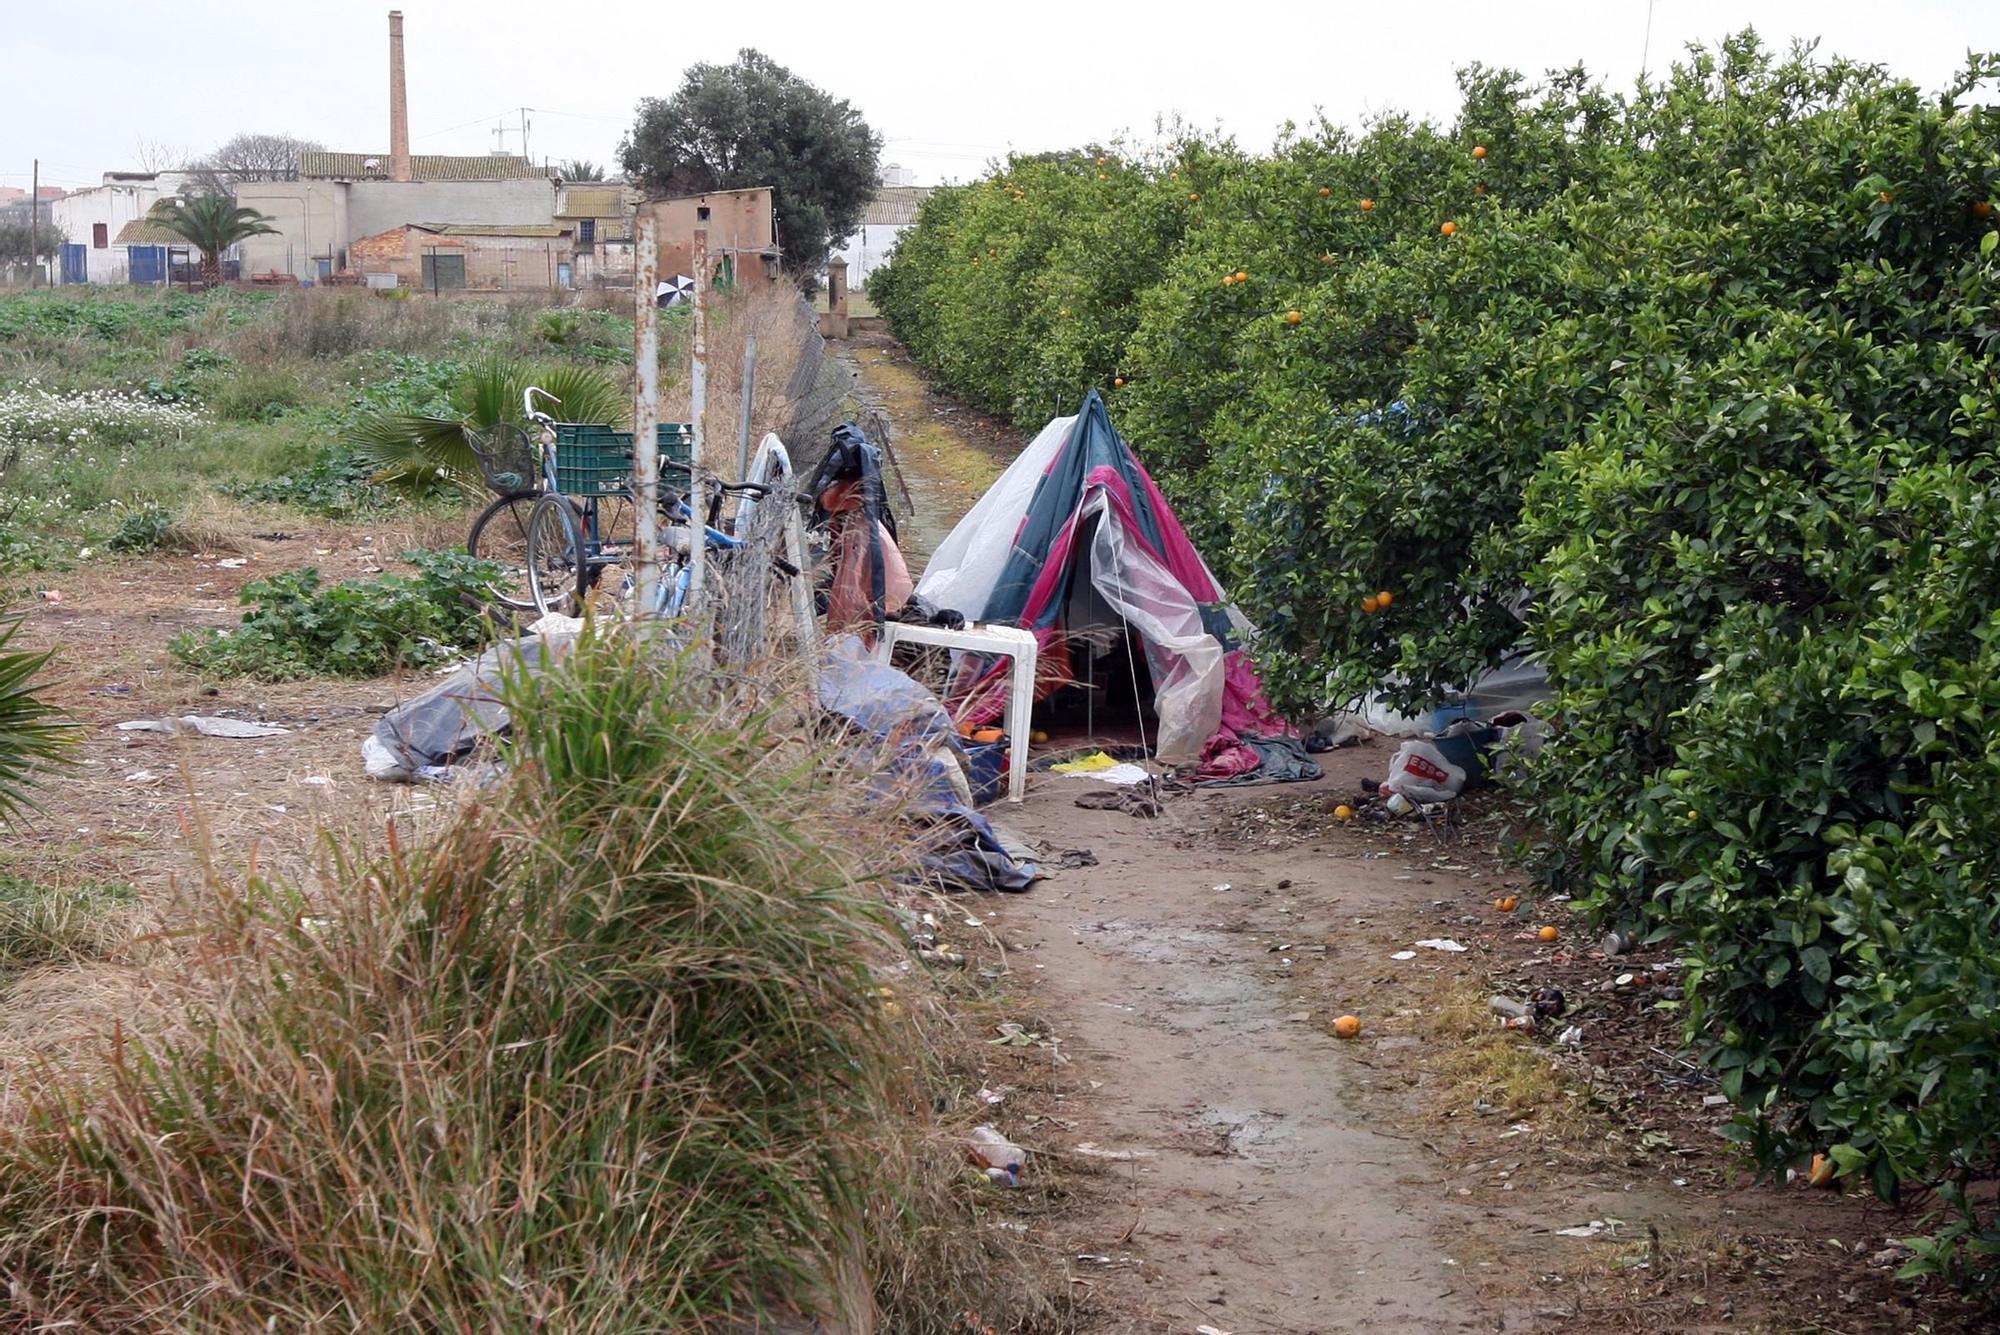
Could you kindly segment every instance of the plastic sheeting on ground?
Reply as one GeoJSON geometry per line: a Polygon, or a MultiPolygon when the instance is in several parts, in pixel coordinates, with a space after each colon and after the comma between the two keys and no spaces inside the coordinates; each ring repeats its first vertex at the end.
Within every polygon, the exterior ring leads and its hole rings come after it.
{"type": "Polygon", "coordinates": [[[960,742],[947,711],[932,692],[904,673],[869,656],[858,635],[834,635],[826,644],[818,681],[821,706],[873,741],[857,759],[876,774],[870,790],[882,800],[898,802],[925,829],[919,863],[926,877],[945,886],[983,890],[1022,891],[1042,876],[1035,864],[1014,859],[986,819],[973,808],[961,758],[960,742]]]}
{"type": "Polygon", "coordinates": [[[387,712],[362,746],[365,769],[371,777],[402,782],[450,779],[452,766],[469,754],[482,739],[502,734],[510,725],[509,712],[497,693],[503,673],[516,663],[529,672],[538,671],[575,641],[575,634],[532,635],[496,645],[422,694],[387,712]]]}

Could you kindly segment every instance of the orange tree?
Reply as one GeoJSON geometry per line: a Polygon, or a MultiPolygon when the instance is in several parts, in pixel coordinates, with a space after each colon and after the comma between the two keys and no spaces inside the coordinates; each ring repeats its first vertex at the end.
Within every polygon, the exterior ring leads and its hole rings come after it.
{"type": "Polygon", "coordinates": [[[1961,1208],[1920,1250],[1917,1267],[1990,1283],[2000,1241],[1971,1184],[2000,1175],[2000,877],[2000,523],[1994,493],[2000,115],[1965,98],[2000,66],[1984,57],[1935,97],[1867,66],[1771,53],[1745,33],[1622,98],[1571,72],[1532,89],[1500,71],[1468,71],[1460,117],[1448,130],[1388,119],[1353,137],[1323,126],[1258,158],[1219,150],[1187,162],[1132,164],[1134,194],[1172,191],[1183,224],[1130,238],[1166,253],[1128,261],[1127,334],[1109,317],[1056,379],[1043,361],[1049,293],[1079,286],[1051,257],[1096,264],[1104,250],[1072,239],[1107,224],[1084,192],[1027,228],[986,207],[977,244],[1015,262],[976,280],[997,332],[925,347],[937,325],[971,329],[959,282],[932,259],[929,213],[896,262],[895,326],[946,380],[1037,424],[1083,374],[1112,385],[1114,410],[1262,626],[1257,658],[1274,696],[1301,713],[1380,688],[1406,705],[1436,698],[1526,640],[1550,668],[1558,728],[1532,793],[1547,830],[1542,873],[1605,919],[1677,945],[1691,961],[1688,1030],[1743,1113],[1735,1133],[1772,1168],[1818,1150],[1886,1196],[1921,1182],[1961,1208]],[[1397,594],[1387,612],[1361,606],[1377,588],[1397,594]],[[931,329],[904,316],[931,300],[931,329]]]}

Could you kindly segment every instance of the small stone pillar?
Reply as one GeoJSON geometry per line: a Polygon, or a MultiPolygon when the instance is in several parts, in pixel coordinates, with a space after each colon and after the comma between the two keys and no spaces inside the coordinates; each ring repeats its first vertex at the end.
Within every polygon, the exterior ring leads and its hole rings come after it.
{"type": "Polygon", "coordinates": [[[823,337],[833,339],[846,339],[849,333],[849,310],[847,280],[847,261],[839,259],[829,260],[827,278],[828,310],[820,315],[820,332],[823,337]]]}

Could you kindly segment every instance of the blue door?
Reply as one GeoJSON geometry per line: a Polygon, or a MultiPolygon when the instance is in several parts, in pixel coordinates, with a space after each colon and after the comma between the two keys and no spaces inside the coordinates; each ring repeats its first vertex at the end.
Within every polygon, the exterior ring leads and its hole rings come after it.
{"type": "Polygon", "coordinates": [[[87,261],[87,248],[81,244],[63,244],[61,254],[61,282],[65,284],[76,284],[88,282],[87,261]]]}
{"type": "Polygon", "coordinates": [[[135,284],[159,284],[164,282],[166,274],[166,248],[162,246],[133,245],[128,247],[129,261],[129,281],[135,284]]]}

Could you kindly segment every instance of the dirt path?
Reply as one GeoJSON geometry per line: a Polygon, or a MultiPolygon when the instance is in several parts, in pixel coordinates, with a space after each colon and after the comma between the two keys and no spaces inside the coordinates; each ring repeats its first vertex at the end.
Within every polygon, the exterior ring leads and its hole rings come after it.
{"type": "MultiPolygon", "coordinates": [[[[1053,874],[1022,895],[962,901],[996,950],[994,1001],[1040,1037],[1040,1051],[989,1059],[992,1082],[1021,1082],[991,1116],[1041,1164],[1040,1199],[1018,1205],[1011,1227],[1066,1257],[1085,1331],[1118,1332],[1737,1331],[1980,1330],[1949,1296],[1896,1284],[1897,1238],[1917,1224],[1864,1198],[1755,1180],[1727,1149],[1713,1079],[1680,1053],[1676,1018],[1653,1000],[1675,995],[1672,951],[1605,959],[1563,901],[1537,901],[1501,852],[1514,834],[1496,803],[1469,801],[1464,837],[1446,844],[1403,823],[1342,825],[1331,812],[1358,780],[1383,774],[1391,747],[1381,742],[1324,757],[1329,777],[1317,783],[1173,797],[1154,822],[1074,806],[1093,781],[1037,773],[1024,806],[988,808],[998,824],[1031,842],[1053,874]],[[1568,989],[1568,1015],[1536,1039],[1495,1030],[1484,999],[1495,988],[1520,996],[1551,982],[1568,989]],[[1345,1012],[1363,1017],[1359,1040],[1336,1040],[1330,1022],[1345,1012]],[[1408,948],[1435,937],[1464,942],[1462,953],[1408,948]],[[1581,1047],[1556,1046],[1554,1028],[1575,1023],[1581,1047]],[[1632,971],[1653,971],[1649,993],[1624,986],[1632,971]],[[1497,897],[1526,896],[1518,915],[1496,912],[1497,897]],[[1540,924],[1561,924],[1555,945],[1538,937],[1540,924]]],[[[849,342],[866,402],[886,416],[910,493],[904,539],[913,571],[1026,440],[1024,435],[929,392],[898,344],[871,330],[849,342]]]]}
{"type": "MultiPolygon", "coordinates": [[[[1326,931],[1329,914],[1377,911],[1393,890],[1387,878],[1286,853],[1221,852],[1206,835],[1215,813],[1257,800],[1258,792],[1181,799],[1156,823],[1074,807],[1091,781],[1038,775],[1029,803],[995,816],[1048,851],[1087,848],[1098,861],[979,912],[1032,956],[1032,998],[1098,1088],[1076,1108],[1076,1127],[1040,1150],[1113,1168],[1096,1200],[1073,1218],[1085,1278],[1103,1331],[1193,1330],[1198,1323],[1237,1333],[1481,1329],[1447,1243],[1462,1220],[1427,1191],[1437,1167],[1415,1139],[1393,1129],[1398,1109],[1360,1091],[1324,1017],[1300,1008],[1289,974],[1293,962],[1269,935],[1326,931]]],[[[864,335],[851,346],[865,389],[888,417],[915,506],[905,543],[913,570],[1021,443],[990,422],[929,394],[898,346],[881,335],[864,335]]]]}

